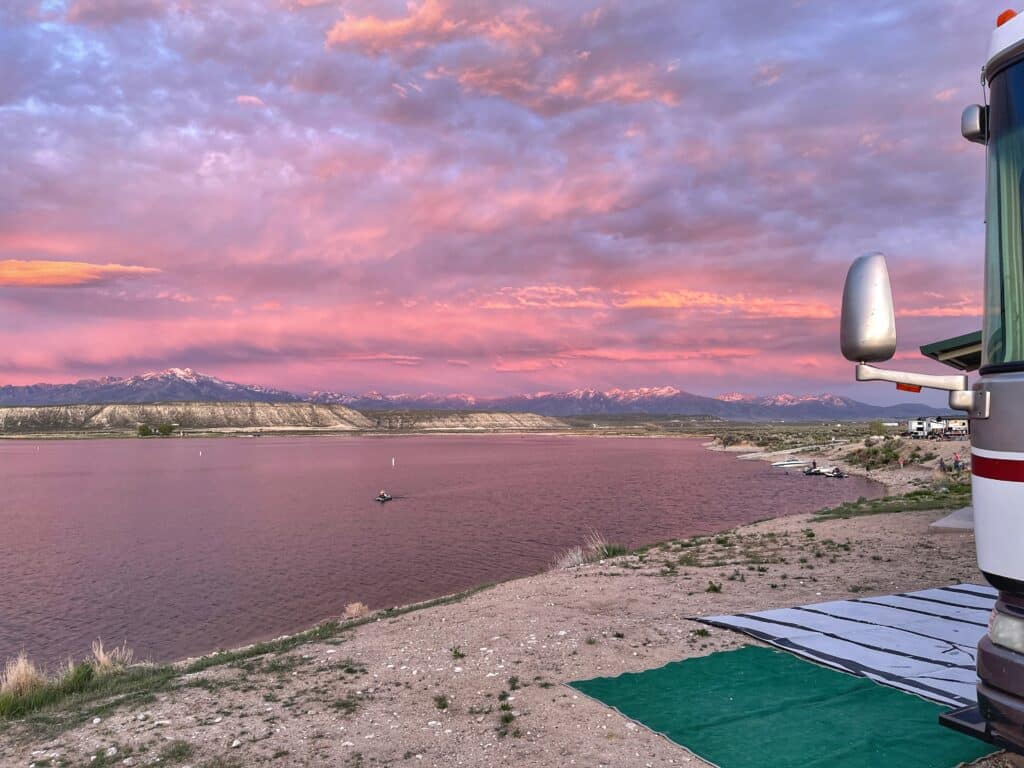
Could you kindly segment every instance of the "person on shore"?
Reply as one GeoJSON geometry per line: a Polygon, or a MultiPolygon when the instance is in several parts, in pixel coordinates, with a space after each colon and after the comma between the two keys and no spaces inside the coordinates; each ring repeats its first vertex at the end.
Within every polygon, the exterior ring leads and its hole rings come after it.
{"type": "Polygon", "coordinates": [[[902,471],[904,468],[904,459],[901,455],[898,460],[899,468],[902,471]]]}
{"type": "Polygon", "coordinates": [[[960,456],[959,452],[954,452],[953,456],[953,460],[954,470],[957,472],[961,471],[963,465],[960,456]]]}
{"type": "Polygon", "coordinates": [[[943,474],[947,473],[947,466],[944,458],[940,457],[938,464],[938,468],[943,474]]]}
{"type": "Polygon", "coordinates": [[[817,468],[817,464],[816,460],[812,460],[812,469],[816,469],[817,468]]]}

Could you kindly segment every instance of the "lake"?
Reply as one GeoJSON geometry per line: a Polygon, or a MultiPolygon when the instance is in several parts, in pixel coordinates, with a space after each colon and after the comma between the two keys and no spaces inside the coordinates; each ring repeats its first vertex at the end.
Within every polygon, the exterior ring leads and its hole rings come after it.
{"type": "Polygon", "coordinates": [[[808,478],[701,448],[700,440],[521,435],[25,441],[0,441],[0,660],[23,650],[45,664],[84,654],[98,636],[109,646],[126,640],[140,659],[169,660],[277,636],[341,614],[348,602],[361,601],[374,608],[410,603],[487,583],[537,573],[594,529],[611,541],[633,546],[724,529],[766,517],[809,511],[861,496],[881,496],[882,487],[863,479],[808,478]],[[396,496],[388,505],[373,501],[382,487],[396,496]]]}

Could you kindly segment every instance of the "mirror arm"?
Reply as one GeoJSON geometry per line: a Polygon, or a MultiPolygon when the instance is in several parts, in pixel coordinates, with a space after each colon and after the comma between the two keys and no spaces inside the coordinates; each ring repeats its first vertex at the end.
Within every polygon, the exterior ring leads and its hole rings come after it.
{"type": "Polygon", "coordinates": [[[968,379],[966,375],[951,375],[941,376],[899,371],[885,370],[867,364],[861,363],[856,366],[856,381],[883,381],[948,391],[956,391],[967,390],[968,379]]]}
{"type": "Polygon", "coordinates": [[[856,381],[883,381],[945,391],[949,391],[949,407],[954,410],[966,411],[970,418],[986,420],[989,416],[989,395],[988,391],[971,390],[967,389],[968,377],[962,374],[942,376],[922,374],[910,372],[886,370],[860,362],[856,367],[856,381]]]}

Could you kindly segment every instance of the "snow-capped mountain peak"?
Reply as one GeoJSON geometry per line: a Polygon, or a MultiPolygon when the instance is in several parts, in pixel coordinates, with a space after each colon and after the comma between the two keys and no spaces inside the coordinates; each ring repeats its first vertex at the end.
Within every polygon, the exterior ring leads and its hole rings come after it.
{"type": "Polygon", "coordinates": [[[468,410],[526,412],[555,416],[617,414],[686,415],[744,419],[830,420],[837,418],[896,418],[937,411],[917,403],[880,408],[832,394],[796,395],[785,393],[761,396],[731,392],[714,398],[695,395],[669,385],[603,390],[588,388],[501,397],[482,398],[469,394],[384,394],[374,391],[359,395],[333,391],[315,391],[305,395],[259,386],[226,381],[188,368],[170,368],[125,378],[108,377],[58,385],[0,386],[0,405],[32,405],[225,401],[276,402],[304,401],[371,410],[404,409],[468,410]]]}
{"type": "Polygon", "coordinates": [[[757,400],[759,396],[737,392],[731,392],[729,393],[725,393],[715,396],[715,399],[724,402],[752,402],[757,400]]]}

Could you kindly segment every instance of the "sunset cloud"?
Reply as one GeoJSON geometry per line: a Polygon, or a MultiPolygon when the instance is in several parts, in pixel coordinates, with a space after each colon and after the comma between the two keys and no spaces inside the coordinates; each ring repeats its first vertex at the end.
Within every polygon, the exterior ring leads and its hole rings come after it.
{"type": "Polygon", "coordinates": [[[74,0],[68,8],[66,16],[67,20],[74,23],[97,24],[116,24],[128,21],[157,17],[165,12],[167,4],[164,0],[74,0]]]}
{"type": "Polygon", "coordinates": [[[245,94],[236,96],[235,100],[237,104],[248,106],[260,107],[265,106],[265,104],[262,99],[257,96],[245,94]]]}
{"type": "Polygon", "coordinates": [[[977,70],[993,19],[960,2],[866,0],[855,8],[806,3],[706,2],[625,3],[441,0],[324,2],[309,0],[222,4],[177,0],[76,0],[0,10],[5,72],[0,82],[0,314],[0,384],[130,373],[175,365],[284,388],[502,394],[524,391],[668,384],[710,395],[725,391],[821,390],[882,399],[890,392],[857,386],[838,350],[838,308],[845,271],[855,255],[877,249],[888,254],[898,313],[901,365],[935,371],[916,346],[981,327],[985,153],[957,138],[961,107],[977,93],[977,70]]]}
{"type": "Polygon", "coordinates": [[[409,47],[417,48],[450,40],[456,36],[466,34],[468,25],[465,19],[452,18],[449,4],[443,0],[424,0],[408,4],[406,14],[391,18],[382,18],[372,15],[361,16],[348,15],[336,23],[327,34],[327,45],[353,44],[372,54],[379,54],[396,48],[409,47]]]}
{"type": "Polygon", "coordinates": [[[0,286],[31,287],[63,287],[84,285],[124,277],[136,277],[159,272],[159,269],[115,264],[94,264],[81,262],[59,261],[46,261],[0,260],[0,286]]]}
{"type": "Polygon", "coordinates": [[[830,319],[838,316],[837,307],[818,300],[787,299],[768,296],[755,296],[740,294],[730,295],[711,292],[684,290],[675,290],[641,294],[635,293],[626,295],[615,302],[616,307],[627,309],[670,309],[718,313],[725,312],[756,317],[830,319]]]}

